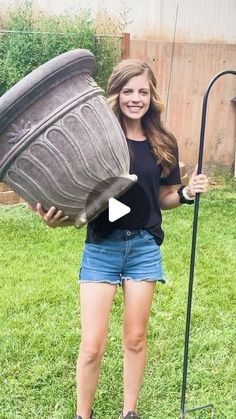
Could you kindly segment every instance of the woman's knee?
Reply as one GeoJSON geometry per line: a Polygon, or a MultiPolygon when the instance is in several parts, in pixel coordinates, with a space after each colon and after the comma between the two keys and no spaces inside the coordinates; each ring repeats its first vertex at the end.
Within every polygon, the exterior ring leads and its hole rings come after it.
{"type": "Polygon", "coordinates": [[[137,353],[142,352],[146,347],[146,333],[140,334],[127,334],[127,336],[124,332],[123,337],[123,343],[124,349],[137,353]]]}
{"type": "Polygon", "coordinates": [[[100,361],[105,351],[105,344],[103,343],[97,342],[93,342],[89,341],[91,342],[81,342],[79,357],[79,358],[83,363],[88,364],[100,361]]]}

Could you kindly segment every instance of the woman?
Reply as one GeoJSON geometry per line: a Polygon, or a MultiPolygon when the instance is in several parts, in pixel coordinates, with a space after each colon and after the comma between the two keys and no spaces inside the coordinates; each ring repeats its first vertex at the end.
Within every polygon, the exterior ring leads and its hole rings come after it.
{"type": "MultiPolygon", "coordinates": [[[[123,344],[124,354],[124,402],[120,419],[138,419],[137,402],[145,368],[147,344],[146,340],[148,320],[156,282],[165,282],[162,270],[160,247],[164,237],[161,225],[161,209],[173,209],[184,203],[193,203],[196,193],[207,192],[208,178],[202,174],[198,175],[195,170],[188,185],[178,189],[172,187],[181,183],[178,162],[178,151],[175,137],[165,129],[161,121],[162,103],[157,90],[155,77],[149,65],[138,60],[130,59],[121,62],[115,67],[108,83],[108,100],[121,125],[126,136],[130,154],[130,173],[138,174],[138,182],[119,199],[131,208],[131,212],[113,223],[109,223],[107,210],[87,225],[87,233],[80,273],[81,337],[80,351],[77,364],[77,419],[93,418],[92,410],[99,373],[100,364],[106,345],[109,313],[118,284],[122,286],[124,298],[123,344]]],[[[46,214],[38,203],[36,211],[48,226],[54,227],[67,225],[67,218],[53,206],[46,214]]]]}

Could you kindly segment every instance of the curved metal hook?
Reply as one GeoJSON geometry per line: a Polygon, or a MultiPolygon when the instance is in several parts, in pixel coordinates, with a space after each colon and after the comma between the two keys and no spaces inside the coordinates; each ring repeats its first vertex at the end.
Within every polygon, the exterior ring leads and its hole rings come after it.
{"type": "MultiPolygon", "coordinates": [[[[190,265],[189,279],[188,296],[186,318],[185,340],[184,343],[183,371],[182,385],[181,406],[181,412],[180,417],[184,419],[186,411],[185,408],[186,391],[187,379],[188,357],[189,342],[190,328],[191,314],[192,298],[193,287],[194,271],[195,261],[196,245],[197,235],[198,215],[200,196],[199,192],[196,196],[194,210],[193,226],[192,235],[192,243],[190,265]]],[[[205,130],[206,118],[207,104],[209,93],[212,87],[216,80],[222,76],[227,74],[231,74],[236,75],[236,71],[232,70],[227,70],[219,73],[210,81],[205,91],[203,99],[202,112],[201,126],[199,147],[198,164],[198,168],[197,172],[199,175],[202,171],[203,152],[204,146],[205,130]]],[[[199,407],[188,410],[191,411],[203,409],[207,407],[212,406],[213,412],[214,410],[213,405],[206,405],[206,406],[199,407]]]]}

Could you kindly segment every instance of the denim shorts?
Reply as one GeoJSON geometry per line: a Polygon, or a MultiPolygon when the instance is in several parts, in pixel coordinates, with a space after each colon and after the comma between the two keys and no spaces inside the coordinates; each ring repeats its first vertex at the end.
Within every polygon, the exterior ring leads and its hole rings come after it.
{"type": "Polygon", "coordinates": [[[153,235],[144,229],[129,230],[125,229],[117,229],[107,238],[97,244],[85,243],[79,275],[79,283],[84,282],[103,282],[117,285],[121,285],[124,280],[143,281],[158,281],[165,283],[162,267],[162,263],[160,249],[155,240],[153,235]]]}

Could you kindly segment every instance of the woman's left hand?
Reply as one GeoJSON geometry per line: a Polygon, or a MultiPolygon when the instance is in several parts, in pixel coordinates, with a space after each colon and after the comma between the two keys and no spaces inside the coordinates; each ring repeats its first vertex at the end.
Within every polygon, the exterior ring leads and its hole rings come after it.
{"type": "Polygon", "coordinates": [[[197,169],[198,167],[196,166],[194,171],[192,175],[191,176],[189,183],[185,188],[185,191],[187,195],[190,199],[193,198],[195,198],[197,192],[198,193],[206,193],[208,190],[209,185],[209,181],[207,176],[203,174],[197,174],[197,169]]]}

